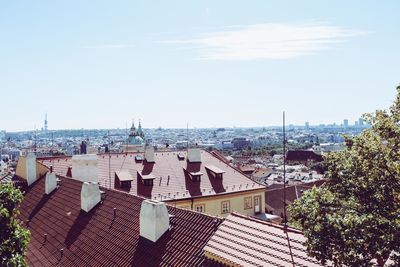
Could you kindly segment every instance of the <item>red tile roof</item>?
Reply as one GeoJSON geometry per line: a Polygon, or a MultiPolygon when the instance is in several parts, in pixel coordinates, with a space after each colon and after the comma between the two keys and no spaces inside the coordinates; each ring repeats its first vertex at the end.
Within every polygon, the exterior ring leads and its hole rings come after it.
{"type": "MultiPolygon", "coordinates": [[[[146,161],[135,161],[135,157],[138,153],[126,153],[110,154],[111,159],[110,162],[111,182],[109,178],[109,154],[99,154],[98,159],[99,181],[101,186],[114,188],[114,175],[116,171],[128,171],[134,179],[131,185],[130,192],[132,194],[163,201],[178,199],[236,192],[265,188],[265,186],[256,183],[246,176],[239,170],[222,161],[209,152],[202,150],[201,153],[202,163],[190,163],[186,161],[186,152],[156,152],[154,155],[155,159],[155,163],[146,163],[146,161]],[[137,176],[137,172],[144,174],[152,174],[156,176],[152,186],[144,186],[137,176]],[[223,180],[215,179],[215,175],[210,171],[205,168],[212,165],[224,171],[223,180]],[[200,182],[193,181],[186,171],[191,172],[199,172],[203,173],[200,182]],[[177,153],[183,153],[185,156],[185,160],[180,160],[177,153]]],[[[54,165],[53,171],[59,175],[66,176],[68,168],[72,164],[71,157],[64,157],[62,158],[42,158],[38,160],[49,167],[54,165]]]]}
{"type": "MultiPolygon", "coordinates": [[[[274,215],[283,216],[284,211],[283,184],[279,185],[279,187],[268,189],[265,193],[265,200],[267,209],[269,213],[273,213],[274,215]]],[[[325,180],[320,180],[313,182],[286,186],[286,204],[289,205],[294,201],[302,196],[303,193],[314,186],[318,187],[324,184],[325,180]]],[[[287,213],[287,219],[290,220],[290,215],[291,214],[287,213]]]]}
{"type": "Polygon", "coordinates": [[[139,236],[139,223],[140,209],[143,199],[126,193],[113,190],[102,189],[106,194],[104,200],[88,213],[80,211],[80,194],[82,183],[72,179],[61,177],[61,186],[55,191],[49,195],[44,195],[44,185],[45,179],[41,178],[26,190],[25,198],[20,208],[20,219],[24,222],[31,232],[31,240],[28,247],[26,256],[29,266],[173,266],[199,266],[204,265],[203,248],[220,223],[220,219],[195,212],[176,208],[168,206],[168,212],[173,215],[170,220],[171,230],[167,231],[155,244],[139,236]],[[116,207],[116,216],[114,220],[113,212],[116,207]]]}
{"type": "Polygon", "coordinates": [[[206,257],[211,258],[219,262],[226,262],[231,265],[252,266],[276,266],[280,267],[289,266],[310,267],[317,266],[321,266],[315,259],[308,256],[306,249],[302,244],[305,240],[303,234],[295,229],[285,228],[282,226],[264,222],[256,219],[232,213],[223,222],[204,248],[206,257]]]}

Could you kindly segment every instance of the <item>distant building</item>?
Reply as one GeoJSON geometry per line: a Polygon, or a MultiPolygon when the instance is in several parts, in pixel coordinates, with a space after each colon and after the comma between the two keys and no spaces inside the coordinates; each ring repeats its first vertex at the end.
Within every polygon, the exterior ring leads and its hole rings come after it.
{"type": "Polygon", "coordinates": [[[305,122],[305,129],[308,130],[309,130],[310,126],[309,127],[309,122],[305,122]]]}
{"type": "Polygon", "coordinates": [[[318,154],[326,153],[330,152],[334,152],[343,150],[345,148],[344,143],[340,142],[342,143],[322,143],[318,145],[313,146],[313,151],[318,154]]]}
{"type": "Polygon", "coordinates": [[[245,138],[241,137],[237,138],[234,138],[232,141],[232,142],[234,149],[240,150],[245,148],[249,146],[250,145],[250,141],[245,138]]]}
{"type": "Polygon", "coordinates": [[[343,122],[343,126],[346,128],[348,128],[349,124],[348,123],[348,119],[344,119],[343,122]]]}
{"type": "Polygon", "coordinates": [[[290,150],[287,152],[286,159],[287,161],[296,162],[307,163],[305,164],[312,162],[319,162],[323,161],[323,160],[322,156],[318,154],[311,150],[290,150]]]}
{"type": "Polygon", "coordinates": [[[139,125],[137,129],[136,128],[133,120],[132,124],[128,138],[127,143],[124,149],[125,152],[140,152],[144,151],[145,141],[144,137],[145,139],[144,133],[142,129],[141,123],[139,120],[139,125]]]}
{"type": "Polygon", "coordinates": [[[359,118],[358,123],[358,124],[361,128],[364,124],[364,120],[361,118],[359,118]]]}

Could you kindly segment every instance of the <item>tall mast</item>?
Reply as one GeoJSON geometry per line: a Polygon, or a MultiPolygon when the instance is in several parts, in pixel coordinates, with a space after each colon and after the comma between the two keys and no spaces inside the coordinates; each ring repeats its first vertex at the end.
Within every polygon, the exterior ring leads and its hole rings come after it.
{"type": "Polygon", "coordinates": [[[283,111],[283,178],[284,182],[283,189],[283,195],[284,205],[283,203],[284,209],[284,216],[283,221],[284,219],[284,225],[287,226],[287,222],[286,199],[286,140],[285,121],[285,111],[283,111]]]}
{"type": "Polygon", "coordinates": [[[111,147],[110,138],[110,131],[108,131],[108,159],[109,163],[108,161],[109,165],[108,163],[109,179],[109,189],[111,189],[111,158],[110,151],[111,147]]]}

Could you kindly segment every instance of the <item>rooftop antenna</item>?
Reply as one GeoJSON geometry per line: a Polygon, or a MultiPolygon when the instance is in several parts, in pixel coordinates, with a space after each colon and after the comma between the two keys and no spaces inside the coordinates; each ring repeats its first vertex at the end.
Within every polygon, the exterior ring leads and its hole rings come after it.
{"type": "Polygon", "coordinates": [[[51,152],[52,159],[51,157],[52,160],[51,161],[51,169],[53,173],[54,167],[54,157],[53,159],[54,153],[54,134],[52,131],[51,135],[52,139],[51,152]]]}
{"type": "Polygon", "coordinates": [[[126,155],[128,152],[128,144],[129,140],[128,125],[126,120],[126,150],[125,148],[126,155]]]}
{"type": "Polygon", "coordinates": [[[34,125],[34,152],[36,156],[37,148],[37,134],[36,125],[34,125]]]}
{"type": "Polygon", "coordinates": [[[110,138],[110,132],[108,129],[108,160],[109,166],[108,164],[109,174],[109,189],[111,189],[111,167],[110,169],[111,163],[110,148],[111,148],[110,145],[111,145],[110,138]]]}
{"type": "Polygon", "coordinates": [[[285,111],[283,111],[283,178],[284,182],[283,189],[283,195],[284,205],[283,203],[284,209],[284,219],[283,217],[285,227],[287,226],[287,222],[286,199],[286,140],[285,121],[285,111]]]}

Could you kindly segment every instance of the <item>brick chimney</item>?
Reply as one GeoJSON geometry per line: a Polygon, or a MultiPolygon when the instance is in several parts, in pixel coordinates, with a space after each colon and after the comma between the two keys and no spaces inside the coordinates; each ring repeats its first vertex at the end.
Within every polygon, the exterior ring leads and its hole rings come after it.
{"type": "Polygon", "coordinates": [[[86,212],[88,212],[98,204],[101,200],[101,194],[98,183],[94,182],[85,182],[82,184],[81,195],[81,209],[85,211],[86,212]]]}
{"type": "Polygon", "coordinates": [[[168,231],[169,227],[169,215],[165,203],[153,200],[144,200],[141,205],[140,218],[140,236],[149,240],[155,243],[164,233],[168,231]]]}

